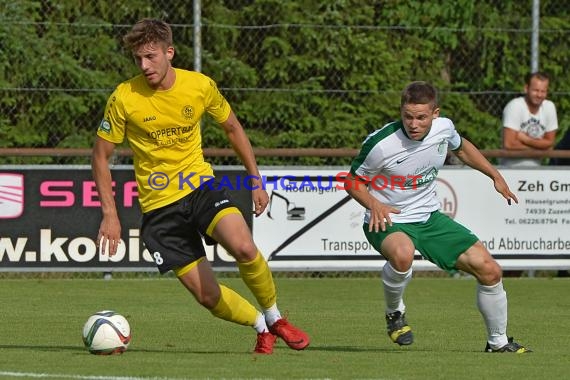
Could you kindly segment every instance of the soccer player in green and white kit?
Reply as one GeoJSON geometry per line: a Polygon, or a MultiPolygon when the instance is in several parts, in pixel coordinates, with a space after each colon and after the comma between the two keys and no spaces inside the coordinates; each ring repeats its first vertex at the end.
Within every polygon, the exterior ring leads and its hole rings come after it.
{"type": "Polygon", "coordinates": [[[477,280],[477,306],[483,317],[487,331],[486,352],[509,352],[524,353],[532,351],[507,337],[507,297],[503,288],[501,268],[478,238],[469,230],[439,211],[440,203],[436,196],[436,176],[443,165],[449,148],[465,164],[483,173],[493,181],[495,189],[511,204],[511,200],[518,201],[502,176],[479,151],[473,144],[458,134],[451,119],[440,117],[436,89],[428,83],[419,81],[410,83],[403,91],[401,98],[401,120],[390,123],[369,135],[363,143],[360,153],[353,161],[345,186],[346,191],[366,209],[363,227],[367,240],[388,260],[381,271],[386,303],[386,318],[388,334],[392,341],[400,345],[408,345],[414,342],[412,331],[405,318],[404,290],[412,277],[412,266],[415,250],[419,251],[423,257],[452,274],[459,270],[472,274],[477,280]],[[386,181],[398,185],[386,187],[386,181]]]}

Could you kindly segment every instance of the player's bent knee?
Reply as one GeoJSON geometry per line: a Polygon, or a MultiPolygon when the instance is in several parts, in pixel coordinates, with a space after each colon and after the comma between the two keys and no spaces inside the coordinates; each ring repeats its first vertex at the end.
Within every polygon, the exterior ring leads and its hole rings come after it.
{"type": "Polygon", "coordinates": [[[210,310],[214,309],[217,305],[220,300],[221,295],[219,294],[221,293],[214,294],[216,293],[209,293],[205,294],[204,293],[196,295],[195,296],[195,297],[198,303],[207,309],[210,310]]]}
{"type": "Polygon", "coordinates": [[[398,257],[390,260],[390,264],[391,264],[393,268],[399,272],[406,272],[411,268],[413,261],[413,257],[411,260],[407,258],[402,258],[398,257]]]}
{"type": "Polygon", "coordinates": [[[484,285],[491,286],[497,284],[501,280],[502,276],[502,270],[496,261],[492,260],[493,261],[486,262],[484,266],[482,267],[480,272],[479,281],[484,285]]]}
{"type": "Polygon", "coordinates": [[[403,250],[399,250],[390,256],[388,260],[394,269],[400,272],[404,272],[408,271],[411,267],[413,262],[414,255],[413,251],[403,250]]]}
{"type": "Polygon", "coordinates": [[[243,241],[236,245],[237,246],[232,247],[228,250],[230,254],[239,262],[248,262],[254,260],[257,256],[258,248],[253,242],[249,241],[243,241]]]}
{"type": "Polygon", "coordinates": [[[493,262],[493,268],[491,269],[492,279],[496,285],[501,279],[502,277],[502,270],[500,266],[494,260],[493,262]]]}

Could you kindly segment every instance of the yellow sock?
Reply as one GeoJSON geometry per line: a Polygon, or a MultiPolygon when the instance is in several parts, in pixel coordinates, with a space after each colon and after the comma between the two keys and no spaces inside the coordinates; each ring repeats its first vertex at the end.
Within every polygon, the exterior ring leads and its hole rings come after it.
{"type": "Polygon", "coordinates": [[[254,326],[258,312],[253,305],[233,290],[223,285],[220,285],[221,295],[217,305],[209,311],[215,316],[221,319],[247,326],[254,326]]]}
{"type": "Polygon", "coordinates": [[[238,263],[239,271],[243,280],[251,291],[262,308],[268,309],[276,304],[276,291],[273,279],[272,274],[266,261],[262,254],[258,251],[255,259],[246,263],[238,263]]]}

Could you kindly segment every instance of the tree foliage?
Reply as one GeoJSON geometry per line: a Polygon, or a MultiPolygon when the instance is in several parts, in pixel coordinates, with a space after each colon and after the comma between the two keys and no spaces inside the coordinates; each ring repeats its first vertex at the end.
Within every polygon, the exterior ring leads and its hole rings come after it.
{"type": "MultiPolygon", "coordinates": [[[[246,127],[256,147],[289,147],[356,148],[366,134],[399,116],[399,93],[408,81],[421,79],[434,83],[441,91],[441,110],[456,122],[458,129],[481,148],[498,148],[501,110],[505,103],[522,89],[522,79],[530,66],[530,2],[488,0],[443,2],[416,0],[337,0],[333,1],[311,0],[202,0],[202,71],[216,80],[246,127]]],[[[117,2],[105,0],[26,0],[16,1],[0,0],[3,11],[0,22],[0,139],[4,147],[90,147],[108,95],[119,82],[137,73],[130,56],[121,46],[121,36],[141,17],[158,17],[172,23],[176,50],[174,66],[193,69],[193,18],[191,2],[179,0],[117,2]]],[[[540,67],[553,75],[551,98],[557,103],[561,127],[566,129],[570,104],[567,87],[570,18],[567,10],[550,1],[542,0],[541,8],[540,67]]],[[[204,124],[204,144],[210,147],[227,147],[227,142],[222,131],[208,119],[204,124]]]]}

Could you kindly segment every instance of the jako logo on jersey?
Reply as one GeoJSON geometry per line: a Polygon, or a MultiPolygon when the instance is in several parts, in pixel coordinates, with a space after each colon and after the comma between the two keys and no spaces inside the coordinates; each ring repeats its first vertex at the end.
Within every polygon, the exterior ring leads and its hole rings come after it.
{"type": "Polygon", "coordinates": [[[155,121],[157,119],[156,116],[152,115],[154,116],[150,116],[144,117],[143,122],[145,123],[151,121],[155,121]]]}
{"type": "Polygon", "coordinates": [[[6,173],[0,173],[0,219],[17,218],[22,215],[24,208],[24,177],[22,174],[6,173]]]}
{"type": "Polygon", "coordinates": [[[216,208],[224,204],[229,202],[229,200],[225,199],[227,200],[223,200],[215,203],[214,205],[216,208]]]}

